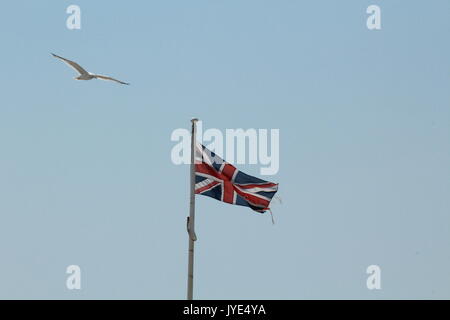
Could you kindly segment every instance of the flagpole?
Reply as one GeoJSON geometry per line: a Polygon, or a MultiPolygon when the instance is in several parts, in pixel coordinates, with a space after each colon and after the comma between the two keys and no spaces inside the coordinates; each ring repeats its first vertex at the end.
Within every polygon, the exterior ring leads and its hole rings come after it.
{"type": "Polygon", "coordinates": [[[193,118],[191,121],[192,125],[191,138],[191,153],[190,176],[190,209],[189,216],[187,222],[187,226],[189,238],[189,247],[188,272],[187,295],[187,300],[193,300],[193,285],[194,263],[194,242],[196,241],[195,228],[195,156],[196,134],[196,124],[199,119],[193,118]]]}

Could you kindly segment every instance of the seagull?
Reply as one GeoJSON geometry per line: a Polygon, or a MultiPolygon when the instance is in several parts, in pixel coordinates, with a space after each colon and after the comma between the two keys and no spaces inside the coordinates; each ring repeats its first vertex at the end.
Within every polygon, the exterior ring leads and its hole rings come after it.
{"type": "Polygon", "coordinates": [[[114,81],[121,84],[125,85],[129,85],[129,83],[123,82],[108,76],[101,75],[95,74],[88,72],[75,62],[64,58],[55,54],[52,53],[53,56],[61,60],[77,71],[80,75],[79,76],[74,78],[74,79],[79,80],[85,80],[98,79],[110,81],[114,81]]]}

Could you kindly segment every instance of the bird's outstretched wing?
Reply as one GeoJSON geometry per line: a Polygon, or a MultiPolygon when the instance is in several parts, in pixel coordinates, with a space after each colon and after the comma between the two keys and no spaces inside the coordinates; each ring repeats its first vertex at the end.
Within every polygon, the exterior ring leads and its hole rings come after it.
{"type": "Polygon", "coordinates": [[[96,78],[103,80],[110,81],[114,81],[121,84],[125,85],[129,85],[129,83],[123,82],[121,81],[108,76],[100,75],[92,75],[96,78]]]}
{"type": "Polygon", "coordinates": [[[55,54],[52,53],[52,55],[56,58],[60,59],[61,60],[74,69],[82,75],[85,74],[89,74],[88,72],[75,62],[64,58],[55,54]]]}

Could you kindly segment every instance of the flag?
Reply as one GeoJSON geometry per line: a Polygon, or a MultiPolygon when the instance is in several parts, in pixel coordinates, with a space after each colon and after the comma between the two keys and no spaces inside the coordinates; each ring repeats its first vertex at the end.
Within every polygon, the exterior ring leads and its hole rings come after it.
{"type": "Polygon", "coordinates": [[[262,213],[266,212],[269,208],[270,203],[278,188],[278,184],[266,181],[246,174],[240,171],[230,164],[226,162],[214,153],[202,145],[197,142],[195,158],[195,194],[198,194],[211,197],[223,202],[249,207],[255,211],[262,213]]]}

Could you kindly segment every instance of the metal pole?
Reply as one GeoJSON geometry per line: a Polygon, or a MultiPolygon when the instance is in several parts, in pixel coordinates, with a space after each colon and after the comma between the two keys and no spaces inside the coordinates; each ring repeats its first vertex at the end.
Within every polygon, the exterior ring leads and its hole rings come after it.
{"type": "Polygon", "coordinates": [[[189,216],[187,222],[187,226],[189,237],[189,249],[188,272],[187,295],[188,300],[193,300],[193,284],[194,262],[194,242],[196,241],[195,228],[195,157],[196,135],[196,122],[199,120],[195,118],[191,120],[192,125],[191,140],[191,156],[190,179],[190,209],[189,216]]]}

